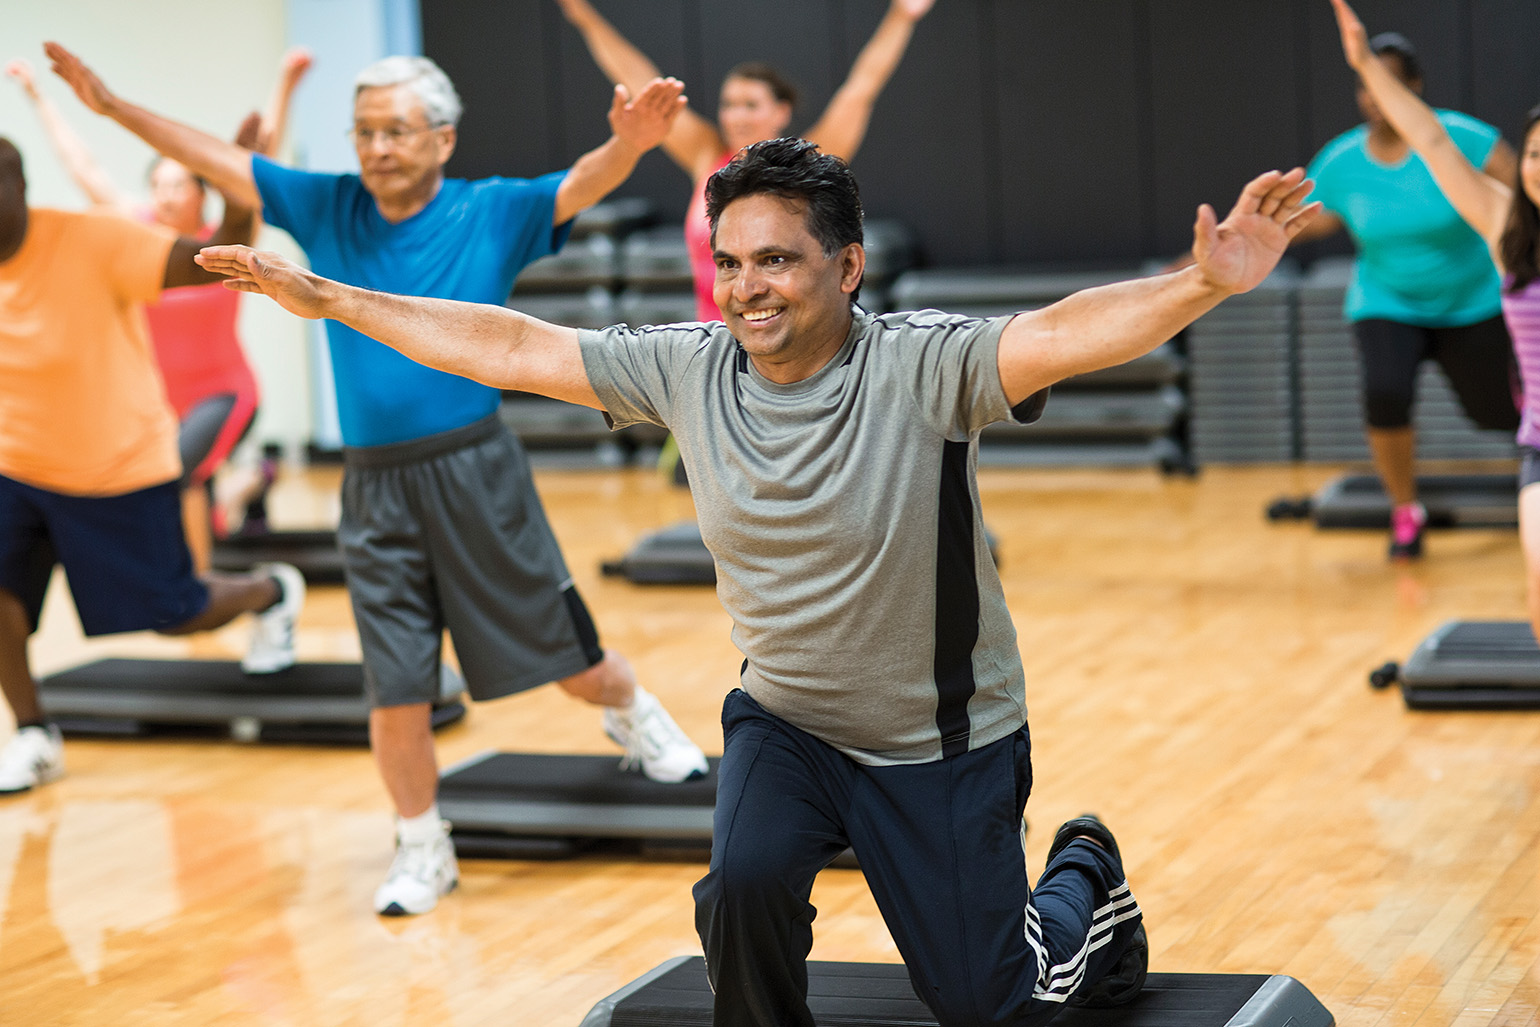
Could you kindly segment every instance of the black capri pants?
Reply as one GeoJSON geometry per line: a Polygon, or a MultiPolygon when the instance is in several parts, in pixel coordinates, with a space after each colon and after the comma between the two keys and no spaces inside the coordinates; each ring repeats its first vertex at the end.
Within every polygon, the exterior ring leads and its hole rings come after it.
{"type": "Polygon", "coordinates": [[[1362,369],[1365,418],[1369,428],[1396,429],[1410,426],[1418,371],[1424,359],[1436,360],[1449,381],[1466,416],[1481,429],[1515,431],[1520,423],[1516,389],[1517,374],[1511,341],[1501,315],[1471,325],[1430,328],[1376,318],[1353,323],[1362,369]]]}

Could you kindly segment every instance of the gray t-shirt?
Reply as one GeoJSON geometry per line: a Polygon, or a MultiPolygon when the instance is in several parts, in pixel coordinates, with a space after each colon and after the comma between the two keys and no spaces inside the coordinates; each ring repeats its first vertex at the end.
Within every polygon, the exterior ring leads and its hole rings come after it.
{"type": "MultiPolygon", "coordinates": [[[[718,597],[734,620],[733,640],[747,658],[741,686],[767,710],[865,764],[923,763],[983,746],[1008,735],[1025,723],[1024,675],[1004,595],[985,538],[976,485],[977,434],[985,425],[1013,417],[996,369],[998,338],[1009,318],[985,320],[930,311],[874,317],[858,309],[849,336],[836,356],[810,379],[784,386],[762,377],[722,323],[579,332],[586,374],[616,427],[642,422],[665,426],[674,434],[687,472],[702,535],[718,566],[718,597]]],[[[1023,420],[1034,418],[1043,395],[1016,408],[1023,420]]]]}

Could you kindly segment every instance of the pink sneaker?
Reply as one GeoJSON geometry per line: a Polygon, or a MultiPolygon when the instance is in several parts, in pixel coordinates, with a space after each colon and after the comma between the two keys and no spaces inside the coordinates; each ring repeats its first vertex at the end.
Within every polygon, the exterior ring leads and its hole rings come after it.
{"type": "Polygon", "coordinates": [[[1391,541],[1389,547],[1389,558],[1394,559],[1412,559],[1420,557],[1423,551],[1423,538],[1427,521],[1427,512],[1419,501],[1393,507],[1391,519],[1391,541]]]}

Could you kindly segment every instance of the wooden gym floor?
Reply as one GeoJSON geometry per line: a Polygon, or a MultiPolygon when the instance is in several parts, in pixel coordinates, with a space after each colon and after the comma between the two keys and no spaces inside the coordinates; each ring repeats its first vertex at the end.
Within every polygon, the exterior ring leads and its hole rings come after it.
{"type": "MultiPolygon", "coordinates": [[[[1446,618],[1522,618],[1522,575],[1515,532],[1436,532],[1419,566],[1389,566],[1382,535],[1266,524],[1261,510],[1277,494],[1310,491],[1338,468],[1209,469],[1193,481],[1146,472],[985,471],[981,486],[1027,668],[1037,787],[1029,806],[1029,865],[1039,867],[1056,824],[1086,809],[1098,811],[1119,835],[1160,971],[1289,973],[1306,982],[1345,1027],[1531,1025],[1540,1019],[1540,713],[1409,713],[1396,692],[1371,692],[1365,674],[1385,659],[1400,659],[1446,618]]],[[[367,751],[242,745],[224,741],[69,741],[64,781],[0,803],[0,1024],[576,1025],[595,1001],[668,957],[698,952],[689,893],[702,863],[582,858],[564,863],[465,861],[461,888],[428,917],[383,921],[368,906],[392,854],[387,806],[367,751]]],[[[717,710],[740,662],[711,589],[636,587],[597,573],[644,532],[691,515],[688,496],[645,472],[545,472],[538,482],[570,564],[609,645],[628,653],[643,680],[708,751],[720,751],[717,710]]],[[[444,763],[488,748],[609,753],[596,712],[545,688],[474,708],[465,722],[439,735],[444,763]]],[[[831,869],[818,881],[815,959],[897,961],[897,955],[858,872],[831,869]]],[[[84,641],[58,588],[32,651],[42,672],[104,653],[238,655],[244,625],[192,642],[135,636],[84,641]]],[[[298,643],[305,658],[355,658],[350,613],[341,589],[313,589],[298,643]]],[[[313,471],[282,483],[278,518],[300,527],[334,518],[335,475],[313,471]]]]}

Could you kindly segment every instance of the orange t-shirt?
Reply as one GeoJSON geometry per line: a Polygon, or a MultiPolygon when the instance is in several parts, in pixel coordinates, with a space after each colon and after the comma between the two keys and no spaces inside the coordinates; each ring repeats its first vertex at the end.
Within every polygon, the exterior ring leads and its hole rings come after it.
{"type": "Polygon", "coordinates": [[[27,232],[19,252],[0,265],[0,474],[51,491],[76,495],[119,495],[179,478],[181,471],[176,441],[177,425],[158,372],[144,322],[143,305],[159,297],[174,233],[104,213],[77,213],[31,208],[27,232]]]}

